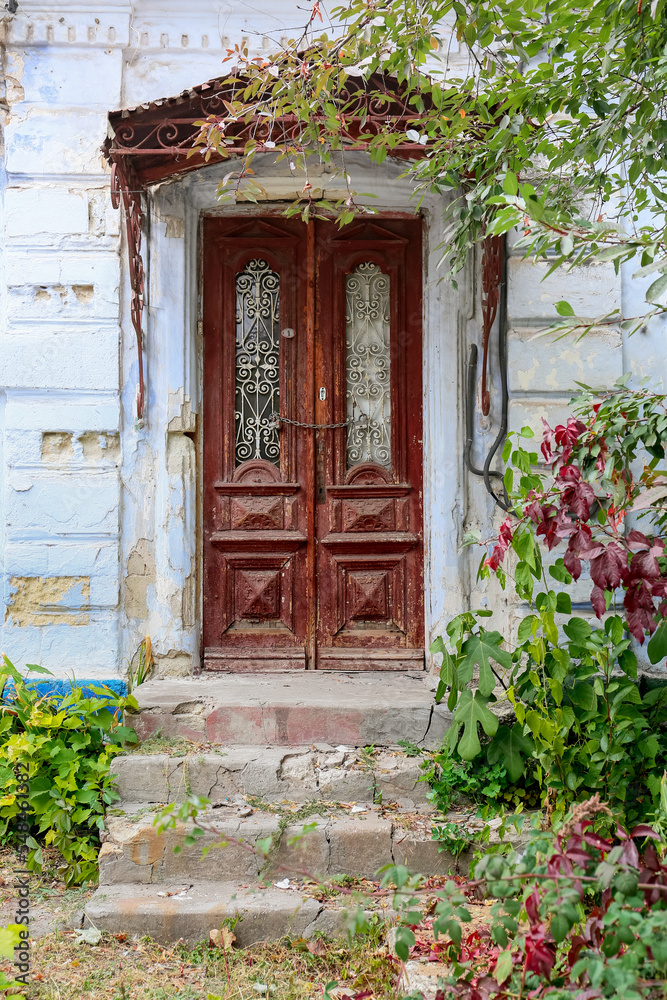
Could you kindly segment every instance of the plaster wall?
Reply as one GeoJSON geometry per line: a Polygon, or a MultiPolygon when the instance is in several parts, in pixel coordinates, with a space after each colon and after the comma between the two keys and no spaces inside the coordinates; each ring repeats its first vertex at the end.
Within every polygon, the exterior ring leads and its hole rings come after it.
{"type": "MultiPolygon", "coordinates": [[[[243,39],[259,53],[292,34],[304,16],[290,0],[248,4],[195,0],[185,9],[173,0],[106,0],[102,3],[23,0],[17,14],[1,19],[4,96],[0,94],[4,154],[0,177],[0,388],[1,569],[4,583],[1,647],[17,664],[42,663],[57,673],[106,678],[121,672],[145,635],[150,635],[162,674],[187,675],[198,665],[200,607],[197,540],[201,394],[198,306],[198,224],[202,212],[222,211],[214,194],[221,170],[211,167],[151,191],[144,244],[148,281],[145,310],[147,415],[141,426],[135,421],[136,346],[129,316],[129,286],[119,214],[110,207],[108,173],[100,155],[108,110],[165,97],[221,73],[226,48],[243,39]]],[[[472,265],[456,291],[440,280],[437,265],[444,202],[433,197],[424,207],[429,242],[426,262],[424,401],[427,625],[435,636],[450,616],[473,601],[504,608],[499,625],[510,629],[513,612],[493,590],[476,591],[470,556],[459,547],[465,529],[476,526],[487,530],[497,514],[481,482],[463,471],[463,374],[469,343],[479,342],[477,266],[472,265]]],[[[641,289],[626,272],[618,279],[608,264],[542,280],[542,268],[513,256],[509,263],[511,427],[563,414],[575,380],[609,384],[624,371],[665,381],[665,330],[657,319],[646,333],[624,340],[616,330],[593,331],[583,342],[530,339],[554,317],[553,302],[564,297],[591,318],[622,302],[629,316],[641,309],[641,289]]],[[[350,161],[355,186],[380,195],[373,207],[409,209],[411,191],[392,162],[375,169],[360,155],[350,161]]],[[[495,436],[499,405],[497,357],[491,354],[493,393],[490,419],[475,415],[475,465],[495,436]]],[[[257,165],[269,198],[283,200],[295,186],[289,176],[265,159],[257,165]]],[[[459,57],[454,40],[448,50],[454,64],[459,57]]],[[[333,180],[322,173],[323,188],[333,180]]]]}

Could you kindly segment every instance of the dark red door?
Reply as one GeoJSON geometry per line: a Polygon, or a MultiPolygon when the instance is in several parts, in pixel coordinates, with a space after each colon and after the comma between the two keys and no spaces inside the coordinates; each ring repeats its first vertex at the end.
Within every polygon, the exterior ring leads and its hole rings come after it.
{"type": "Polygon", "coordinates": [[[379,219],[340,229],[328,221],[309,223],[275,217],[204,220],[204,667],[220,671],[302,668],[379,669],[421,668],[424,662],[423,609],[421,337],[421,222],[416,219],[379,219]]]}

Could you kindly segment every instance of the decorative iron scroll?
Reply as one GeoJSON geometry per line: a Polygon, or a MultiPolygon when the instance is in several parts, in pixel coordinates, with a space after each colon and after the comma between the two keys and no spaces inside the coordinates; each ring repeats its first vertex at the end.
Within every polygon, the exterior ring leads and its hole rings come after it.
{"type": "Polygon", "coordinates": [[[490,335],[496,316],[498,307],[500,286],[502,278],[502,259],[503,245],[501,237],[493,236],[486,236],[483,242],[482,269],[482,319],[483,323],[482,334],[482,369],[481,406],[483,415],[488,416],[490,409],[490,393],[487,385],[488,355],[490,335]]]}
{"type": "MultiPolygon", "coordinates": [[[[113,134],[106,139],[103,148],[108,161],[131,162],[140,181],[149,183],[180,172],[196,170],[206,163],[216,163],[222,158],[212,149],[205,154],[192,146],[204,122],[221,123],[227,155],[242,154],[248,140],[256,141],[259,152],[266,142],[268,147],[299,145],[304,125],[296,116],[286,115],[275,118],[262,114],[242,115],[238,120],[229,114],[229,105],[241,98],[247,84],[242,75],[233,74],[193,88],[176,97],[135,108],[110,113],[109,120],[113,134]]],[[[392,77],[374,74],[367,80],[349,77],[338,95],[341,102],[342,139],[350,149],[367,149],[375,136],[391,132],[404,138],[411,129],[420,130],[421,116],[410,103],[410,93],[392,77]]],[[[418,158],[425,156],[426,148],[422,142],[404,141],[390,152],[392,156],[418,158]]],[[[321,128],[323,138],[328,135],[325,113],[315,111],[312,123],[321,128]]]]}
{"type": "Polygon", "coordinates": [[[347,435],[347,460],[348,468],[361,462],[372,462],[391,469],[391,390],[390,367],[390,312],[389,279],[374,262],[364,262],[346,277],[346,357],[348,430],[347,435]],[[367,417],[360,423],[358,417],[367,417]]]}
{"type": "Polygon", "coordinates": [[[263,459],[280,466],[280,439],[275,414],[279,412],[280,377],[279,360],[279,308],[280,278],[263,259],[253,259],[236,277],[236,380],[235,403],[236,441],[236,466],[250,459],[263,459]]]}
{"type": "Polygon", "coordinates": [[[137,341],[138,365],[137,417],[140,421],[144,415],[145,392],[143,364],[143,342],[142,319],[144,299],[144,271],[141,253],[142,220],[143,216],[139,183],[128,164],[121,166],[113,161],[111,168],[111,200],[114,208],[118,209],[122,200],[125,217],[129,263],[131,294],[131,318],[137,341]]]}

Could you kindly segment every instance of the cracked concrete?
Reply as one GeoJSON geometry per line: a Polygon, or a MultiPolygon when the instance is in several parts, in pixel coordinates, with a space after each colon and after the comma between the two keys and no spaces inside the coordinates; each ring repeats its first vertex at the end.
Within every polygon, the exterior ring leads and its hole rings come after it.
{"type": "Polygon", "coordinates": [[[86,906],[88,923],[103,930],[141,936],[150,931],[151,936],[160,943],[167,944],[182,938],[189,943],[207,940],[211,927],[220,927],[225,919],[240,918],[234,929],[237,947],[245,947],[264,940],[278,940],[287,935],[300,938],[309,938],[317,931],[332,937],[340,936],[345,930],[346,911],[336,900],[323,904],[295,889],[282,890],[271,887],[252,887],[234,882],[205,882],[193,887],[186,881],[175,881],[160,887],[160,897],[154,886],[122,884],[100,887],[86,906]]]}
{"type": "Polygon", "coordinates": [[[452,719],[444,705],[434,705],[435,678],[423,672],[418,673],[295,671],[269,674],[230,674],[221,679],[211,677],[149,681],[135,690],[140,712],[127,718],[142,741],[158,732],[167,737],[182,737],[200,742],[205,740],[226,745],[274,745],[293,746],[322,743],[351,746],[390,746],[404,740],[431,747],[439,746],[452,719]],[[182,711],[193,704],[197,711],[182,711]]]}
{"type": "Polygon", "coordinates": [[[430,822],[407,826],[410,816],[384,813],[371,805],[362,813],[354,814],[342,809],[329,808],[323,816],[317,814],[289,822],[289,815],[257,810],[247,817],[240,815],[237,807],[229,805],[207,810],[197,817],[205,832],[190,846],[184,840],[194,824],[178,824],[176,828],[158,834],[153,824],[154,812],[143,811],[134,820],[131,814],[107,817],[106,838],[100,853],[100,885],[161,883],[182,879],[194,882],[258,879],[261,875],[322,876],[353,875],[373,878],[384,865],[394,863],[407,864],[411,871],[427,875],[446,875],[452,868],[455,860],[430,838],[430,822]],[[272,837],[274,843],[267,860],[253,850],[254,844],[272,837]]]}
{"type": "Polygon", "coordinates": [[[323,745],[315,747],[231,747],[223,753],[194,753],[182,758],[175,758],[166,754],[132,754],[115,758],[113,764],[116,786],[125,803],[149,803],[181,801],[190,793],[207,797],[215,804],[245,796],[256,797],[268,802],[324,800],[328,801],[385,802],[394,801],[406,809],[427,801],[428,785],[422,781],[418,758],[409,758],[400,750],[386,749],[375,751],[369,759],[351,748],[341,750],[323,745]]]}

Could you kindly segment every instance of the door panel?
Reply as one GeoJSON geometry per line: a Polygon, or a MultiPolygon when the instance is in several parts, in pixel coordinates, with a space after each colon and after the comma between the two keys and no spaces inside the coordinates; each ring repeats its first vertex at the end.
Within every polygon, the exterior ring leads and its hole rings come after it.
{"type": "Polygon", "coordinates": [[[318,667],[323,668],[370,669],[411,669],[423,667],[422,443],[421,438],[421,224],[419,219],[370,222],[340,230],[323,226],[317,243],[318,329],[324,355],[334,359],[334,364],[322,371],[328,402],[316,409],[318,423],[348,421],[348,427],[315,432],[326,454],[324,492],[319,488],[316,512],[317,535],[318,667]]]}
{"type": "Polygon", "coordinates": [[[270,218],[238,220],[206,219],[204,231],[204,667],[219,670],[310,668],[401,669],[423,667],[423,612],[421,386],[421,220],[384,219],[339,230],[331,223],[270,218]]]}
{"type": "Polygon", "coordinates": [[[204,668],[228,670],[304,668],[306,664],[309,607],[312,603],[308,552],[309,518],[308,495],[313,492],[308,443],[292,424],[280,430],[273,417],[278,411],[294,420],[308,419],[310,400],[304,384],[295,377],[307,364],[305,339],[281,335],[305,324],[306,294],[298,271],[307,245],[302,223],[267,219],[232,220],[205,219],[204,228],[204,560],[204,668]]]}

